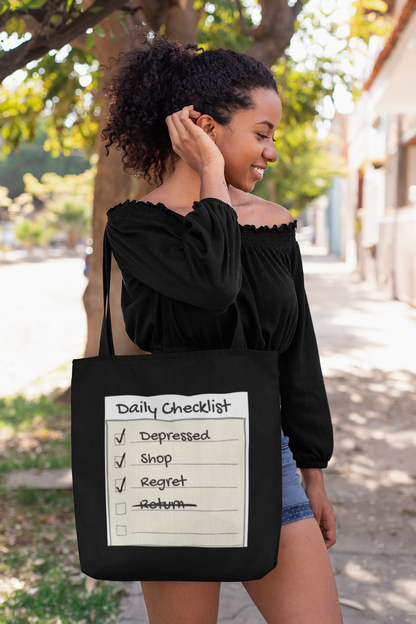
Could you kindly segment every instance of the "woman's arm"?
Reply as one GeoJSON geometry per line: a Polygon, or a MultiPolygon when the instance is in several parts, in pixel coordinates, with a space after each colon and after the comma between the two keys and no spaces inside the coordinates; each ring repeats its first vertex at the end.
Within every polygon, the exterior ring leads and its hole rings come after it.
{"type": "Polygon", "coordinates": [[[166,121],[174,152],[189,166],[193,168],[199,175],[201,179],[201,186],[200,199],[211,197],[220,199],[226,203],[230,203],[230,197],[224,175],[224,158],[215,143],[206,132],[196,125],[196,121],[202,114],[194,110],[192,104],[167,117],[166,121]]]}
{"type": "Polygon", "coordinates": [[[336,518],[331,504],[326,493],[324,479],[322,469],[314,468],[301,468],[302,480],[302,484],[309,499],[309,503],[315,518],[321,530],[327,550],[334,545],[336,541],[336,518]]]}
{"type": "Polygon", "coordinates": [[[298,320],[295,334],[288,349],[279,355],[281,407],[281,418],[283,431],[289,438],[289,445],[297,465],[301,469],[319,469],[326,468],[333,451],[333,430],[328,402],[320,362],[316,339],[305,290],[301,256],[297,242],[289,252],[290,269],[296,290],[298,306],[298,320]]]}
{"type": "Polygon", "coordinates": [[[202,180],[201,199],[194,202],[193,209],[184,217],[176,217],[172,211],[144,203],[140,205],[134,201],[128,201],[109,210],[106,233],[109,238],[114,256],[122,273],[125,286],[129,292],[135,293],[142,283],[163,295],[210,310],[217,314],[223,314],[234,301],[241,287],[242,276],[240,255],[241,243],[237,214],[231,206],[224,178],[224,161],[222,155],[211,138],[190,119],[190,106],[168,117],[167,122],[175,149],[181,157],[199,171],[202,180]]]}
{"type": "Polygon", "coordinates": [[[295,335],[289,348],[279,356],[281,400],[282,409],[281,413],[283,430],[289,438],[289,445],[297,465],[301,470],[302,482],[315,518],[320,528],[327,548],[331,547],[336,541],[335,515],[325,490],[324,478],[322,469],[326,467],[333,451],[333,431],[329,408],[320,363],[315,334],[305,291],[301,256],[297,243],[290,253],[290,264],[298,301],[298,322],[295,335]]]}

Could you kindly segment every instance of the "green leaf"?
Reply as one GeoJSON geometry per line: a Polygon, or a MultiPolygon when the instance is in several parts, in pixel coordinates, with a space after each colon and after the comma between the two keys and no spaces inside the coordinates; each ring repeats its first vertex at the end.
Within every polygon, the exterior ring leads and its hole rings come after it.
{"type": "Polygon", "coordinates": [[[39,3],[35,2],[32,1],[34,0],[27,0],[24,2],[19,1],[19,8],[38,8],[39,3]]]}
{"type": "Polygon", "coordinates": [[[100,37],[105,37],[105,34],[102,28],[98,25],[94,29],[100,37]]]}
{"type": "Polygon", "coordinates": [[[363,8],[369,10],[378,11],[384,13],[388,10],[388,6],[387,3],[382,0],[363,0],[362,5],[363,8]]]}
{"type": "Polygon", "coordinates": [[[110,28],[109,33],[110,37],[112,41],[115,41],[115,36],[111,29],[110,28]]]}
{"type": "Polygon", "coordinates": [[[20,38],[23,36],[26,30],[26,26],[24,20],[15,17],[11,17],[7,22],[5,27],[5,31],[9,36],[16,32],[20,38]]]}
{"type": "Polygon", "coordinates": [[[125,21],[121,16],[119,19],[119,20],[123,26],[126,32],[128,32],[128,28],[125,21]]]}
{"type": "Polygon", "coordinates": [[[93,7],[87,12],[92,13],[96,13],[102,10],[102,7],[100,6],[95,6],[97,7],[93,7]]]}
{"type": "Polygon", "coordinates": [[[94,36],[93,33],[89,33],[91,34],[88,34],[86,42],[86,49],[89,50],[92,48],[95,42],[94,36]]]}

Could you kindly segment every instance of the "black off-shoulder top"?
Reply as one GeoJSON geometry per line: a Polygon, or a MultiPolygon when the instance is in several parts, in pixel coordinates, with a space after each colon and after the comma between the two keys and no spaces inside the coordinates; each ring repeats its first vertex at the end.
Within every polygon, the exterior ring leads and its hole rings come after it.
{"type": "Polygon", "coordinates": [[[127,332],[132,341],[144,351],[159,352],[230,348],[235,325],[234,301],[238,303],[248,349],[276,350],[279,355],[282,430],[289,438],[289,444],[298,468],[325,468],[333,452],[333,429],[321,369],[315,335],[304,287],[303,271],[299,247],[295,237],[296,222],[271,226],[239,225],[235,209],[219,199],[207,198],[193,203],[193,210],[184,216],[169,209],[163,204],[129,200],[110,209],[106,229],[115,258],[123,277],[121,304],[127,332]]]}

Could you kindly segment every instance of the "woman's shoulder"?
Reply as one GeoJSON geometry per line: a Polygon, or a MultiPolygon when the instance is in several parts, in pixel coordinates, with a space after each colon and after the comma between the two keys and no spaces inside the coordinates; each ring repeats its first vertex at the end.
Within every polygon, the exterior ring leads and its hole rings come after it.
{"type": "Polygon", "coordinates": [[[154,201],[154,203],[144,199],[140,200],[128,199],[114,206],[107,211],[108,224],[111,225],[119,216],[125,220],[137,222],[138,224],[156,220],[159,221],[177,222],[181,220],[181,215],[176,211],[170,209],[162,202],[154,201]]]}
{"type": "Polygon", "coordinates": [[[289,224],[295,222],[289,210],[282,206],[276,203],[269,201],[263,199],[255,196],[255,205],[259,212],[266,220],[265,224],[271,226],[275,225],[279,226],[285,224],[289,224]]]}
{"type": "Polygon", "coordinates": [[[239,222],[243,225],[250,224],[258,227],[265,226],[272,227],[275,225],[279,227],[284,224],[289,224],[294,222],[293,217],[287,209],[280,205],[245,192],[231,187],[230,191],[233,207],[237,213],[239,222]]]}

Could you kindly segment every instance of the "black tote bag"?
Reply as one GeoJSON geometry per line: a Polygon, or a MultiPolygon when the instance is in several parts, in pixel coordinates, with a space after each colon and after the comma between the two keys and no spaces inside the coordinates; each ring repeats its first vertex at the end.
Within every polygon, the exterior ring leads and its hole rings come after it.
{"type": "Polygon", "coordinates": [[[245,349],[244,335],[238,307],[235,335],[230,349],[120,356],[114,354],[109,303],[111,260],[110,242],[104,234],[103,259],[104,315],[98,356],[73,360],[72,385],[72,463],[75,515],[81,570],[95,579],[118,580],[236,581],[259,579],[276,567],[281,526],[282,494],[278,356],[276,352],[245,349]]]}

